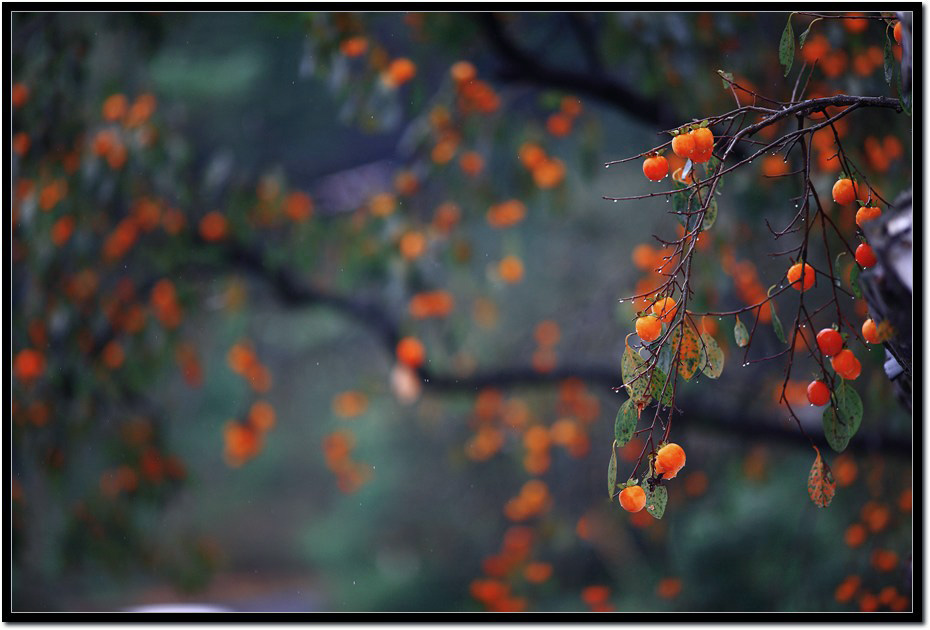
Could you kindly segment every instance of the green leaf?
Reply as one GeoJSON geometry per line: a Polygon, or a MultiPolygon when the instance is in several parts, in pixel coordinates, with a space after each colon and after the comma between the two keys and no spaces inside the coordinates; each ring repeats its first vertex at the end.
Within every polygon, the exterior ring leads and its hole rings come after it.
{"type": "Polygon", "coordinates": [[[645,376],[641,376],[646,369],[645,364],[645,360],[627,344],[621,363],[621,374],[626,388],[631,400],[639,407],[641,408],[648,404],[650,398],[649,389],[649,378],[645,376]]]}
{"type": "Polygon", "coordinates": [[[616,452],[617,444],[615,440],[612,446],[612,451],[608,468],[608,494],[610,499],[613,500],[614,492],[616,485],[616,473],[617,469],[616,452]]]}
{"type": "Polygon", "coordinates": [[[723,89],[730,89],[730,85],[734,79],[733,74],[729,72],[721,71],[723,70],[718,70],[718,73],[722,78],[723,89]]]}
{"type": "Polygon", "coordinates": [[[811,28],[816,22],[820,20],[820,18],[815,18],[808,26],[802,34],[800,35],[798,49],[803,48],[803,47],[810,32],[811,28]]]}
{"type": "Polygon", "coordinates": [[[772,325],[777,338],[783,343],[787,343],[787,341],[783,327],[783,326],[777,314],[774,302],[769,301],[772,319],[772,325]]]}
{"type": "Polygon", "coordinates": [[[747,328],[740,320],[738,316],[736,316],[736,322],[734,328],[734,337],[736,342],[739,347],[745,347],[749,342],[749,334],[747,328]]]}
{"type": "Polygon", "coordinates": [[[679,355],[678,373],[686,380],[690,380],[700,367],[703,355],[699,336],[693,326],[689,325],[683,320],[679,328],[683,330],[681,336],[681,341],[679,355]]]}
{"type": "Polygon", "coordinates": [[[835,481],[830,470],[825,464],[817,447],[815,447],[817,455],[810,471],[808,479],[808,491],[812,501],[819,507],[823,508],[829,505],[835,493],[836,487],[835,481]]]}
{"type": "Polygon", "coordinates": [[[858,280],[861,270],[858,264],[853,264],[850,273],[850,286],[854,295],[858,298],[862,299],[862,295],[858,280]]]}
{"type": "Polygon", "coordinates": [[[659,366],[655,367],[652,375],[650,392],[652,397],[658,401],[665,407],[670,407],[672,403],[673,393],[674,388],[672,382],[666,384],[667,374],[659,366]]]}
{"type": "Polygon", "coordinates": [[[791,69],[793,62],[795,50],[795,40],[791,21],[793,13],[789,15],[787,23],[780,40],[779,47],[779,61],[785,68],[784,76],[787,77],[791,69]]]}
{"type": "Polygon", "coordinates": [[[710,378],[715,379],[719,378],[723,370],[724,364],[724,354],[714,338],[706,332],[701,335],[701,339],[704,345],[704,349],[705,360],[701,369],[704,374],[710,378]]]}
{"type": "Polygon", "coordinates": [[[861,423],[863,408],[861,400],[857,392],[844,382],[841,383],[834,392],[831,406],[824,410],[822,419],[825,438],[832,449],[837,452],[842,452],[846,447],[850,439],[857,431],[861,423]]]}
{"type": "Polygon", "coordinates": [[[824,410],[822,420],[824,435],[828,443],[833,450],[837,452],[842,452],[848,444],[850,437],[847,426],[840,421],[833,407],[831,406],[824,410]]]}
{"type": "Polygon", "coordinates": [[[836,405],[840,418],[845,420],[850,425],[850,437],[854,436],[860,427],[863,415],[863,403],[857,391],[848,383],[844,379],[834,392],[834,397],[836,405]]]}
{"type": "Polygon", "coordinates": [[[714,224],[717,218],[718,212],[718,206],[716,198],[712,197],[705,212],[702,224],[702,230],[709,230],[714,224]]]}
{"type": "Polygon", "coordinates": [[[637,424],[638,418],[637,410],[632,399],[627,399],[621,406],[616,417],[614,430],[615,432],[615,444],[618,446],[623,446],[627,444],[633,436],[637,424]]]}
{"type": "Polygon", "coordinates": [[[891,87],[893,78],[895,61],[892,52],[890,37],[889,39],[886,33],[886,38],[883,55],[884,69],[884,76],[887,84],[891,87]]]}
{"type": "Polygon", "coordinates": [[[649,484],[644,484],[644,489],[646,493],[646,501],[645,508],[650,515],[657,519],[661,519],[664,514],[666,508],[668,496],[667,495],[667,489],[661,485],[650,486],[649,484]]]}

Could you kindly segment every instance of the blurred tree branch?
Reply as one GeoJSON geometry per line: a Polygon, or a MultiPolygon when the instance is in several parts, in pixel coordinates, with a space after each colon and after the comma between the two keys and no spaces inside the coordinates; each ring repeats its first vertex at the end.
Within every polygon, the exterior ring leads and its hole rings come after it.
{"type": "Polygon", "coordinates": [[[525,81],[544,88],[561,89],[592,97],[611,105],[657,128],[676,128],[683,121],[662,102],[647,98],[628,86],[608,76],[603,72],[595,43],[589,39],[590,29],[582,22],[573,21],[573,28],[587,32],[578,34],[579,41],[584,40],[583,52],[592,71],[578,72],[552,67],[519,46],[515,40],[509,36],[499,18],[494,13],[475,13],[474,17],[482,28],[489,42],[500,58],[503,64],[498,76],[504,81],[525,81]]]}
{"type": "MultiPolygon", "coordinates": [[[[289,307],[326,306],[345,314],[376,334],[388,353],[393,356],[397,342],[401,337],[396,319],[376,302],[342,295],[313,287],[286,269],[270,270],[266,264],[263,253],[259,247],[230,242],[225,245],[226,264],[220,264],[218,270],[236,267],[258,277],[273,289],[281,303],[289,307]]],[[[475,392],[484,387],[547,387],[570,378],[577,378],[589,384],[613,388],[620,382],[619,366],[563,364],[548,372],[539,372],[526,365],[503,366],[490,370],[464,375],[439,374],[422,367],[417,370],[417,375],[429,389],[439,392],[475,392]]],[[[808,444],[794,426],[770,417],[747,422],[743,415],[731,411],[722,413],[719,405],[710,405],[698,397],[691,396],[682,400],[691,425],[750,440],[774,441],[806,447],[808,444]]],[[[912,456],[912,440],[881,432],[861,432],[849,444],[849,452],[868,453],[877,450],[896,456],[908,458],[912,456]]],[[[826,452],[831,452],[823,435],[819,435],[813,441],[826,452]]]]}

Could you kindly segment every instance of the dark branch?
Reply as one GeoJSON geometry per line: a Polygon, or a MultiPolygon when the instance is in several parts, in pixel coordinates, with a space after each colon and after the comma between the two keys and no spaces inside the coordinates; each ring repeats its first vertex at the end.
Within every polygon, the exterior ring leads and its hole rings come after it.
{"type": "MultiPolygon", "coordinates": [[[[375,331],[388,352],[392,355],[400,335],[396,320],[377,303],[334,294],[311,286],[283,270],[269,270],[260,250],[239,244],[227,244],[226,249],[227,260],[219,268],[238,267],[251,273],[269,284],[283,304],[291,307],[326,306],[351,316],[368,329],[375,331]]],[[[418,376],[430,390],[438,392],[475,392],[486,387],[547,387],[570,378],[578,378],[590,385],[611,389],[621,381],[619,367],[574,365],[566,364],[547,372],[540,372],[526,366],[502,367],[488,371],[459,376],[434,373],[424,368],[418,369],[418,376]]],[[[773,417],[748,424],[740,413],[722,411],[717,405],[711,406],[697,397],[686,397],[682,402],[692,426],[718,431],[747,440],[772,440],[807,447],[807,443],[794,428],[783,426],[773,417]]],[[[880,448],[884,452],[903,457],[912,457],[911,440],[878,433],[861,432],[850,442],[849,451],[864,453],[880,448]]],[[[830,448],[821,435],[812,441],[827,452],[830,448]]]]}
{"type": "Polygon", "coordinates": [[[540,87],[560,89],[595,98],[628,113],[657,128],[669,128],[679,126],[683,121],[662,103],[645,97],[626,85],[599,72],[576,72],[546,65],[520,47],[509,37],[499,19],[492,13],[478,13],[473,15],[482,28],[491,45],[501,58],[503,65],[499,72],[499,79],[506,81],[523,81],[540,87]]]}

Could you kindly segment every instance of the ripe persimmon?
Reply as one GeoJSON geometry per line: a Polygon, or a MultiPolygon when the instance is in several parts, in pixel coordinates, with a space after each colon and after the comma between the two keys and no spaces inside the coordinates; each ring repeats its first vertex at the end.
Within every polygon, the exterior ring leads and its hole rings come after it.
{"type": "Polygon", "coordinates": [[[694,142],[694,153],[697,154],[707,153],[712,151],[714,144],[714,137],[712,131],[707,127],[701,127],[691,132],[694,142]]]}
{"type": "Polygon", "coordinates": [[[877,261],[877,259],[871,246],[865,243],[861,243],[857,248],[855,254],[855,258],[858,264],[864,268],[869,268],[875,265],[877,261]]]}
{"type": "Polygon", "coordinates": [[[398,361],[414,369],[420,367],[423,363],[425,359],[425,350],[423,345],[419,340],[414,337],[404,337],[398,343],[396,349],[396,354],[398,361]]]}
{"type": "Polygon", "coordinates": [[[857,378],[861,371],[861,364],[849,348],[845,348],[831,359],[831,364],[839,376],[844,379],[853,380],[857,378]]]}
{"type": "Polygon", "coordinates": [[[695,151],[695,143],[693,135],[690,133],[681,133],[673,138],[671,145],[673,152],[678,156],[685,159],[690,158],[695,151]]]}
{"type": "Polygon", "coordinates": [[[896,21],[893,30],[893,36],[896,43],[901,44],[902,32],[902,25],[900,21],[896,21]]]}
{"type": "Polygon", "coordinates": [[[807,396],[810,403],[816,406],[822,406],[828,403],[830,399],[830,393],[829,389],[825,383],[816,379],[810,383],[807,388],[807,396]]]}
{"type": "Polygon", "coordinates": [[[837,355],[843,349],[843,341],[842,337],[838,331],[832,328],[827,328],[822,330],[817,334],[816,339],[819,348],[824,355],[830,357],[837,355]]]}
{"type": "Polygon", "coordinates": [[[643,171],[646,177],[652,181],[661,181],[668,173],[669,169],[667,159],[663,156],[657,155],[646,158],[643,164],[643,171]]]}
{"type": "Polygon", "coordinates": [[[224,215],[217,211],[211,211],[204,216],[199,225],[199,231],[201,236],[205,241],[212,242],[222,240],[226,236],[228,229],[228,222],[224,215]]]}
{"type": "Polygon", "coordinates": [[[25,348],[18,353],[14,359],[13,366],[14,375],[21,381],[29,382],[38,378],[44,371],[46,362],[43,354],[35,349],[29,348],[25,348]]]}
{"type": "Polygon", "coordinates": [[[677,305],[675,300],[669,296],[656,300],[652,307],[652,314],[659,318],[660,321],[667,324],[671,323],[677,311],[677,305]]]}
{"type": "Polygon", "coordinates": [[[684,467],[686,460],[685,451],[677,444],[673,443],[669,443],[658,450],[655,461],[655,472],[664,474],[664,479],[671,479],[677,476],[677,473],[684,467]]]}
{"type": "Polygon", "coordinates": [[[876,324],[872,318],[867,318],[861,328],[862,335],[866,342],[870,344],[876,344],[880,343],[876,324]]]}
{"type": "Polygon", "coordinates": [[[661,333],[662,322],[656,316],[652,315],[640,317],[636,320],[635,328],[637,333],[642,340],[646,342],[650,342],[658,339],[661,333]]]}
{"type": "Polygon", "coordinates": [[[397,58],[392,61],[382,75],[382,80],[388,88],[396,88],[413,79],[417,72],[417,68],[414,62],[407,58],[397,58]]]}
{"type": "Polygon", "coordinates": [[[834,185],[832,189],[832,195],[835,202],[842,205],[853,203],[857,196],[857,188],[852,180],[848,178],[840,178],[834,185]]]}
{"type": "Polygon", "coordinates": [[[619,500],[620,504],[626,511],[633,512],[639,512],[645,506],[646,500],[645,492],[641,486],[636,485],[624,488],[619,495],[619,500]]]}
{"type": "Polygon", "coordinates": [[[864,223],[875,219],[881,216],[882,212],[880,208],[876,207],[869,207],[863,206],[857,211],[855,220],[857,225],[861,228],[864,223]]]}
{"type": "Polygon", "coordinates": [[[787,277],[793,289],[804,292],[813,286],[815,279],[815,272],[812,266],[806,263],[798,262],[791,266],[787,273],[787,277]],[[803,268],[803,286],[800,282],[802,275],[803,268]]]}

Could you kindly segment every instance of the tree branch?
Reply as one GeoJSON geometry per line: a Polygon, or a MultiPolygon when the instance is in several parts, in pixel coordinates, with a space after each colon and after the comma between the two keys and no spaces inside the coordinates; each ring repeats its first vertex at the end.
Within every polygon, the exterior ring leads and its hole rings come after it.
{"type": "MultiPolygon", "coordinates": [[[[377,334],[388,353],[393,356],[397,342],[401,337],[396,320],[377,303],[328,292],[301,281],[285,270],[269,271],[260,249],[237,243],[229,243],[225,246],[226,260],[219,268],[237,267],[253,274],[269,284],[283,304],[292,307],[326,306],[346,314],[377,334]]],[[[486,387],[547,387],[570,378],[577,378],[589,384],[613,389],[621,380],[619,366],[564,364],[548,372],[539,372],[527,366],[508,366],[461,376],[435,373],[426,368],[417,369],[417,374],[426,387],[437,392],[475,392],[486,387]]],[[[776,441],[807,447],[807,443],[795,429],[784,427],[773,417],[748,424],[743,416],[737,412],[722,413],[718,405],[709,405],[698,396],[689,396],[682,401],[692,425],[748,440],[776,441]]],[[[879,448],[885,453],[907,458],[912,457],[912,445],[910,440],[877,432],[861,432],[850,442],[849,451],[865,454],[879,448]]],[[[820,435],[812,441],[828,453],[830,448],[820,435]]]]}
{"type": "Polygon", "coordinates": [[[679,126],[683,121],[662,102],[644,97],[626,85],[601,73],[569,71],[545,65],[517,45],[515,41],[507,35],[499,19],[493,13],[477,13],[473,15],[482,28],[491,46],[499,55],[504,64],[499,73],[499,79],[506,81],[523,81],[542,87],[560,89],[592,97],[628,113],[646,123],[658,128],[669,128],[679,126]]]}

